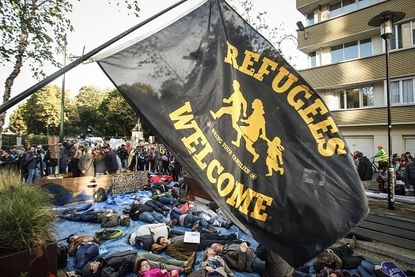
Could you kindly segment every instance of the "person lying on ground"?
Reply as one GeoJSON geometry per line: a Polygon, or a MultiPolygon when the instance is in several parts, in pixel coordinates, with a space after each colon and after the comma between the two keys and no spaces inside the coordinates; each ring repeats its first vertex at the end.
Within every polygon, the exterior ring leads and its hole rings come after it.
{"type": "Polygon", "coordinates": [[[139,277],[179,277],[180,272],[177,268],[169,270],[159,268],[151,266],[150,262],[146,259],[142,259],[137,262],[137,266],[139,275],[139,277]]]}
{"type": "Polygon", "coordinates": [[[130,226],[130,218],[127,216],[119,214],[111,210],[103,211],[98,211],[93,210],[82,213],[78,213],[66,214],[60,217],[69,221],[85,222],[96,223],[101,223],[101,227],[108,228],[118,226],[130,226]]]}
{"type": "Polygon", "coordinates": [[[152,246],[152,253],[157,252],[164,251],[164,253],[176,259],[184,261],[194,254],[194,252],[205,249],[214,243],[217,242],[225,244],[226,243],[238,243],[242,242],[238,238],[236,234],[225,235],[221,235],[214,233],[200,233],[200,243],[188,243],[184,242],[184,235],[176,236],[170,239],[163,237],[159,237],[156,242],[152,246]]]}
{"type": "Polygon", "coordinates": [[[74,270],[77,272],[81,271],[84,266],[90,261],[99,255],[99,244],[102,242],[98,238],[82,235],[78,236],[74,234],[70,234],[67,239],[68,247],[68,256],[75,256],[76,260],[75,267],[74,265],[74,270]]]}
{"type": "Polygon", "coordinates": [[[224,260],[218,255],[216,253],[212,248],[207,248],[204,253],[203,257],[203,261],[200,266],[198,270],[190,273],[189,277],[215,277],[213,276],[220,277],[234,277],[235,275],[230,269],[224,260]]]}
{"type": "Polygon", "coordinates": [[[231,227],[234,223],[232,221],[223,217],[219,215],[214,211],[210,209],[205,209],[201,211],[193,212],[193,211],[192,207],[190,210],[193,214],[198,216],[204,219],[210,224],[217,227],[223,227],[227,229],[231,227]]]}
{"type": "Polygon", "coordinates": [[[219,232],[216,229],[203,218],[199,216],[193,215],[189,213],[184,212],[177,208],[173,208],[170,213],[170,217],[173,225],[178,224],[181,226],[192,228],[193,231],[200,231],[204,230],[210,232],[215,233],[219,232]]]}
{"type": "Polygon", "coordinates": [[[147,205],[148,206],[152,208],[157,212],[164,215],[167,215],[170,210],[170,208],[163,204],[158,201],[153,200],[150,196],[145,195],[141,195],[132,203],[135,204],[138,202],[141,204],[147,205]]]}
{"type": "Polygon", "coordinates": [[[327,273],[332,273],[338,275],[343,274],[343,269],[356,269],[360,270],[360,275],[365,277],[369,276],[373,276],[375,268],[374,264],[366,260],[361,256],[357,256],[353,255],[353,250],[356,246],[356,240],[354,237],[351,242],[342,245],[338,247],[328,248],[323,252],[317,255],[314,260],[313,265],[315,270],[318,274],[323,275],[327,273]]]}
{"type": "MultiPolygon", "coordinates": [[[[159,223],[155,224],[146,224],[138,227],[137,230],[129,235],[127,240],[129,244],[142,248],[146,250],[151,250],[151,245],[156,242],[159,237],[163,237],[168,238],[172,232],[170,226],[165,223],[159,223]]],[[[184,233],[175,231],[174,234],[179,235],[184,235],[184,233]]]]}
{"type": "MultiPolygon", "coordinates": [[[[177,269],[181,272],[182,270],[183,262],[171,259],[147,252],[139,253],[130,250],[114,253],[105,258],[99,257],[88,263],[83,267],[81,277],[94,277],[98,276],[107,277],[122,277],[131,272],[137,273],[139,269],[138,266],[138,262],[142,259],[147,259],[152,267],[169,270],[173,269],[177,269]]],[[[182,272],[185,272],[184,268],[182,272]]]]}
{"type": "Polygon", "coordinates": [[[152,194],[151,198],[155,201],[157,201],[161,203],[161,204],[173,206],[173,205],[177,205],[180,203],[179,199],[179,195],[177,191],[179,189],[172,187],[174,188],[168,188],[166,192],[162,193],[159,188],[152,188],[152,194]]]}
{"type": "Polygon", "coordinates": [[[255,249],[251,247],[249,243],[244,241],[240,243],[232,243],[226,244],[219,242],[214,243],[210,246],[216,253],[221,256],[229,267],[238,271],[245,272],[256,272],[261,276],[265,276],[265,261],[261,260],[255,253],[255,249]]]}
{"type": "Polygon", "coordinates": [[[151,207],[147,205],[139,203],[138,201],[134,201],[132,205],[124,210],[125,213],[128,213],[130,218],[135,221],[139,220],[144,222],[153,223],[166,223],[166,220],[163,215],[157,212],[151,207]]]}

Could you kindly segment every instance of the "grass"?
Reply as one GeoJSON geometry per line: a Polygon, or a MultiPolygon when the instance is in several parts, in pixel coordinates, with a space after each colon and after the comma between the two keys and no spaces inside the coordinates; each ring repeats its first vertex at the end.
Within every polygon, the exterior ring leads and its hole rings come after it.
{"type": "Polygon", "coordinates": [[[0,252],[16,251],[44,245],[53,240],[53,236],[56,230],[55,221],[56,215],[54,211],[48,207],[51,205],[51,199],[47,192],[38,187],[22,182],[20,175],[14,172],[2,171],[0,174],[0,252]]]}

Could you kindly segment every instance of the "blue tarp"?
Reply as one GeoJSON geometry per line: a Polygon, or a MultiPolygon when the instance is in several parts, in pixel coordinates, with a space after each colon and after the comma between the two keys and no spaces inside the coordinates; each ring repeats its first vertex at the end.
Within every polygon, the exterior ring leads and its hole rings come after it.
{"type": "MultiPolygon", "coordinates": [[[[150,192],[144,191],[139,191],[141,192],[126,194],[120,194],[109,196],[107,201],[99,203],[85,203],[66,206],[54,207],[59,211],[70,208],[70,209],[74,209],[82,210],[90,208],[86,210],[106,210],[111,209],[121,214],[123,209],[131,204],[135,198],[144,194],[150,194],[150,192]]],[[[116,252],[128,250],[133,250],[139,252],[143,251],[127,243],[128,235],[136,230],[140,225],[148,224],[141,221],[131,221],[130,227],[123,227],[121,226],[115,227],[123,230],[123,235],[116,239],[103,241],[100,247],[100,255],[104,257],[116,252]]],[[[101,230],[100,224],[68,221],[62,219],[58,219],[57,222],[58,229],[57,238],[60,243],[66,244],[66,238],[71,234],[95,236],[95,233],[101,230]]],[[[258,243],[249,236],[238,230],[240,239],[250,241],[252,246],[256,247],[258,243]]],[[[260,275],[254,273],[238,272],[234,271],[237,277],[256,277],[260,275]]],[[[237,231],[237,227],[233,225],[230,229],[218,228],[220,230],[220,234],[230,234],[237,231]]],[[[72,271],[74,266],[75,258],[73,257],[69,257],[66,271],[72,271]]],[[[189,229],[179,226],[174,226],[172,230],[183,231],[189,231],[189,229]]],[[[202,262],[203,251],[199,251],[197,254],[197,259],[202,262]]],[[[132,273],[126,276],[137,276],[132,273]]],[[[193,269],[195,270],[198,268],[198,264],[193,269]]]]}

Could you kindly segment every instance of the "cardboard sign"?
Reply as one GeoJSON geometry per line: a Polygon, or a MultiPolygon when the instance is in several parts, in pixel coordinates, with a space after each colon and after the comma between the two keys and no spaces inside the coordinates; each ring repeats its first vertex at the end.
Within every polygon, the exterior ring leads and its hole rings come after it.
{"type": "Polygon", "coordinates": [[[126,193],[136,192],[148,184],[148,176],[147,172],[143,171],[137,171],[139,172],[128,173],[116,174],[111,177],[112,191],[113,194],[126,193]]]}
{"type": "Polygon", "coordinates": [[[200,242],[200,233],[198,232],[185,232],[184,238],[184,242],[187,243],[194,243],[199,244],[200,242]]]}

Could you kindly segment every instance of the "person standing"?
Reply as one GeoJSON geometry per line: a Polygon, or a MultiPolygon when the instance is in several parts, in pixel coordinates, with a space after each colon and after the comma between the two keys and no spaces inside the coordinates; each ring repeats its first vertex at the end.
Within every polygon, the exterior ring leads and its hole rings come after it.
{"type": "Polygon", "coordinates": [[[107,171],[109,174],[113,174],[117,173],[118,169],[118,165],[116,153],[112,150],[108,144],[105,144],[103,148],[105,154],[105,158],[104,156],[107,171]]]}
{"type": "Polygon", "coordinates": [[[94,176],[94,160],[92,154],[92,149],[89,147],[87,147],[86,146],[84,155],[81,156],[78,163],[78,167],[80,171],[82,176],[94,176]]]}
{"type": "Polygon", "coordinates": [[[378,158],[379,168],[380,168],[381,163],[385,163],[384,162],[388,163],[389,158],[388,155],[383,148],[382,144],[377,146],[378,150],[377,152],[373,157],[372,155],[372,159],[378,158]]]}
{"type": "Polygon", "coordinates": [[[365,156],[363,156],[363,153],[359,152],[356,153],[356,158],[358,161],[358,165],[357,170],[361,181],[372,180],[373,170],[372,165],[368,158],[365,156]]]}
{"type": "Polygon", "coordinates": [[[37,156],[35,152],[35,148],[34,147],[30,147],[24,157],[24,164],[26,164],[27,175],[26,182],[32,184],[35,178],[36,178],[37,160],[37,156]]]}

